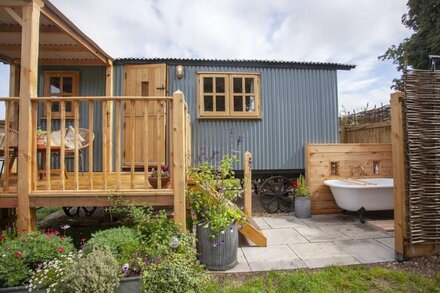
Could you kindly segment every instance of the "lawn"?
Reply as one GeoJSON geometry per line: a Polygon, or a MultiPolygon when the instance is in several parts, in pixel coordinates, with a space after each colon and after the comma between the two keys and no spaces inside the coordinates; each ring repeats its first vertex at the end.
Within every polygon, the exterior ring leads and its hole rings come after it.
{"type": "Polygon", "coordinates": [[[40,221],[44,219],[49,215],[58,211],[62,209],[60,208],[41,208],[36,211],[36,215],[37,221],[40,221]]]}
{"type": "Polygon", "coordinates": [[[205,291],[206,292],[250,293],[255,292],[322,292],[440,292],[440,274],[430,277],[424,277],[418,274],[386,269],[381,267],[368,267],[354,266],[352,267],[329,267],[324,269],[313,271],[298,271],[286,273],[278,272],[272,272],[260,274],[243,279],[232,281],[226,276],[217,276],[210,282],[205,291]]]}

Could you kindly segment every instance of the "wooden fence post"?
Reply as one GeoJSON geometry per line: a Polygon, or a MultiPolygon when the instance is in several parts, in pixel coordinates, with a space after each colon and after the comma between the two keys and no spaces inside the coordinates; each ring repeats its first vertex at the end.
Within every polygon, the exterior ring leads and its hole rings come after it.
{"type": "Polygon", "coordinates": [[[406,254],[405,244],[406,238],[406,187],[405,165],[404,142],[403,115],[403,93],[395,93],[391,95],[391,130],[393,166],[394,190],[393,189],[394,197],[394,215],[395,237],[395,244],[396,260],[403,261],[406,254]]]}
{"type": "Polygon", "coordinates": [[[252,202],[251,175],[251,168],[252,160],[251,153],[247,151],[246,151],[244,155],[244,162],[243,160],[244,168],[244,212],[247,216],[251,217],[252,215],[252,202]]]}
{"type": "Polygon", "coordinates": [[[20,107],[19,124],[20,133],[19,138],[18,171],[19,175],[17,185],[17,225],[18,231],[29,231],[33,229],[35,224],[35,211],[30,209],[29,195],[31,190],[31,184],[32,170],[31,166],[32,156],[32,124],[31,97],[37,97],[38,63],[40,10],[43,2],[31,1],[22,7],[22,17],[23,21],[22,28],[21,65],[20,96],[19,107],[20,107]]]}
{"type": "Polygon", "coordinates": [[[172,142],[173,160],[172,162],[173,166],[172,170],[173,178],[174,208],[174,219],[179,225],[182,232],[186,232],[186,204],[185,191],[186,187],[185,162],[186,160],[185,155],[185,116],[184,105],[185,107],[184,95],[180,90],[173,93],[173,125],[172,142]]]}

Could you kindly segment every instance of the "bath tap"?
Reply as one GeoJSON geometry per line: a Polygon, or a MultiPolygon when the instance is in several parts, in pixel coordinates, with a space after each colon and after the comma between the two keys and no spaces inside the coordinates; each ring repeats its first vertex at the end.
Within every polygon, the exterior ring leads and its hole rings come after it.
{"type": "Polygon", "coordinates": [[[356,170],[360,170],[359,174],[360,176],[364,176],[366,175],[364,169],[364,168],[360,163],[359,165],[352,168],[352,170],[351,175],[354,176],[356,171],[356,170]]]}

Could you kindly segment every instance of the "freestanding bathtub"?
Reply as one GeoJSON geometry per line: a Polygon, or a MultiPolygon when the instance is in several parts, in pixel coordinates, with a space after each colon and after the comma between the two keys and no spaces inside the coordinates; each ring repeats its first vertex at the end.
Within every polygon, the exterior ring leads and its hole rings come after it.
{"type": "Polygon", "coordinates": [[[325,180],[324,184],[330,187],[331,190],[337,204],[340,208],[349,211],[361,211],[362,209],[366,211],[389,210],[394,209],[393,196],[393,178],[372,178],[370,179],[325,180]]]}

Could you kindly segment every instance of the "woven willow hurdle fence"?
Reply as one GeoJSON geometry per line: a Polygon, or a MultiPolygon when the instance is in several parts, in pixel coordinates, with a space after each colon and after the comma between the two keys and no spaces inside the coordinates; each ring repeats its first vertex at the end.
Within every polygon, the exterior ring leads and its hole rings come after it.
{"type": "Polygon", "coordinates": [[[440,71],[412,70],[405,74],[404,120],[406,124],[406,143],[407,181],[408,239],[411,244],[423,243],[428,244],[440,243],[440,71]]]}

